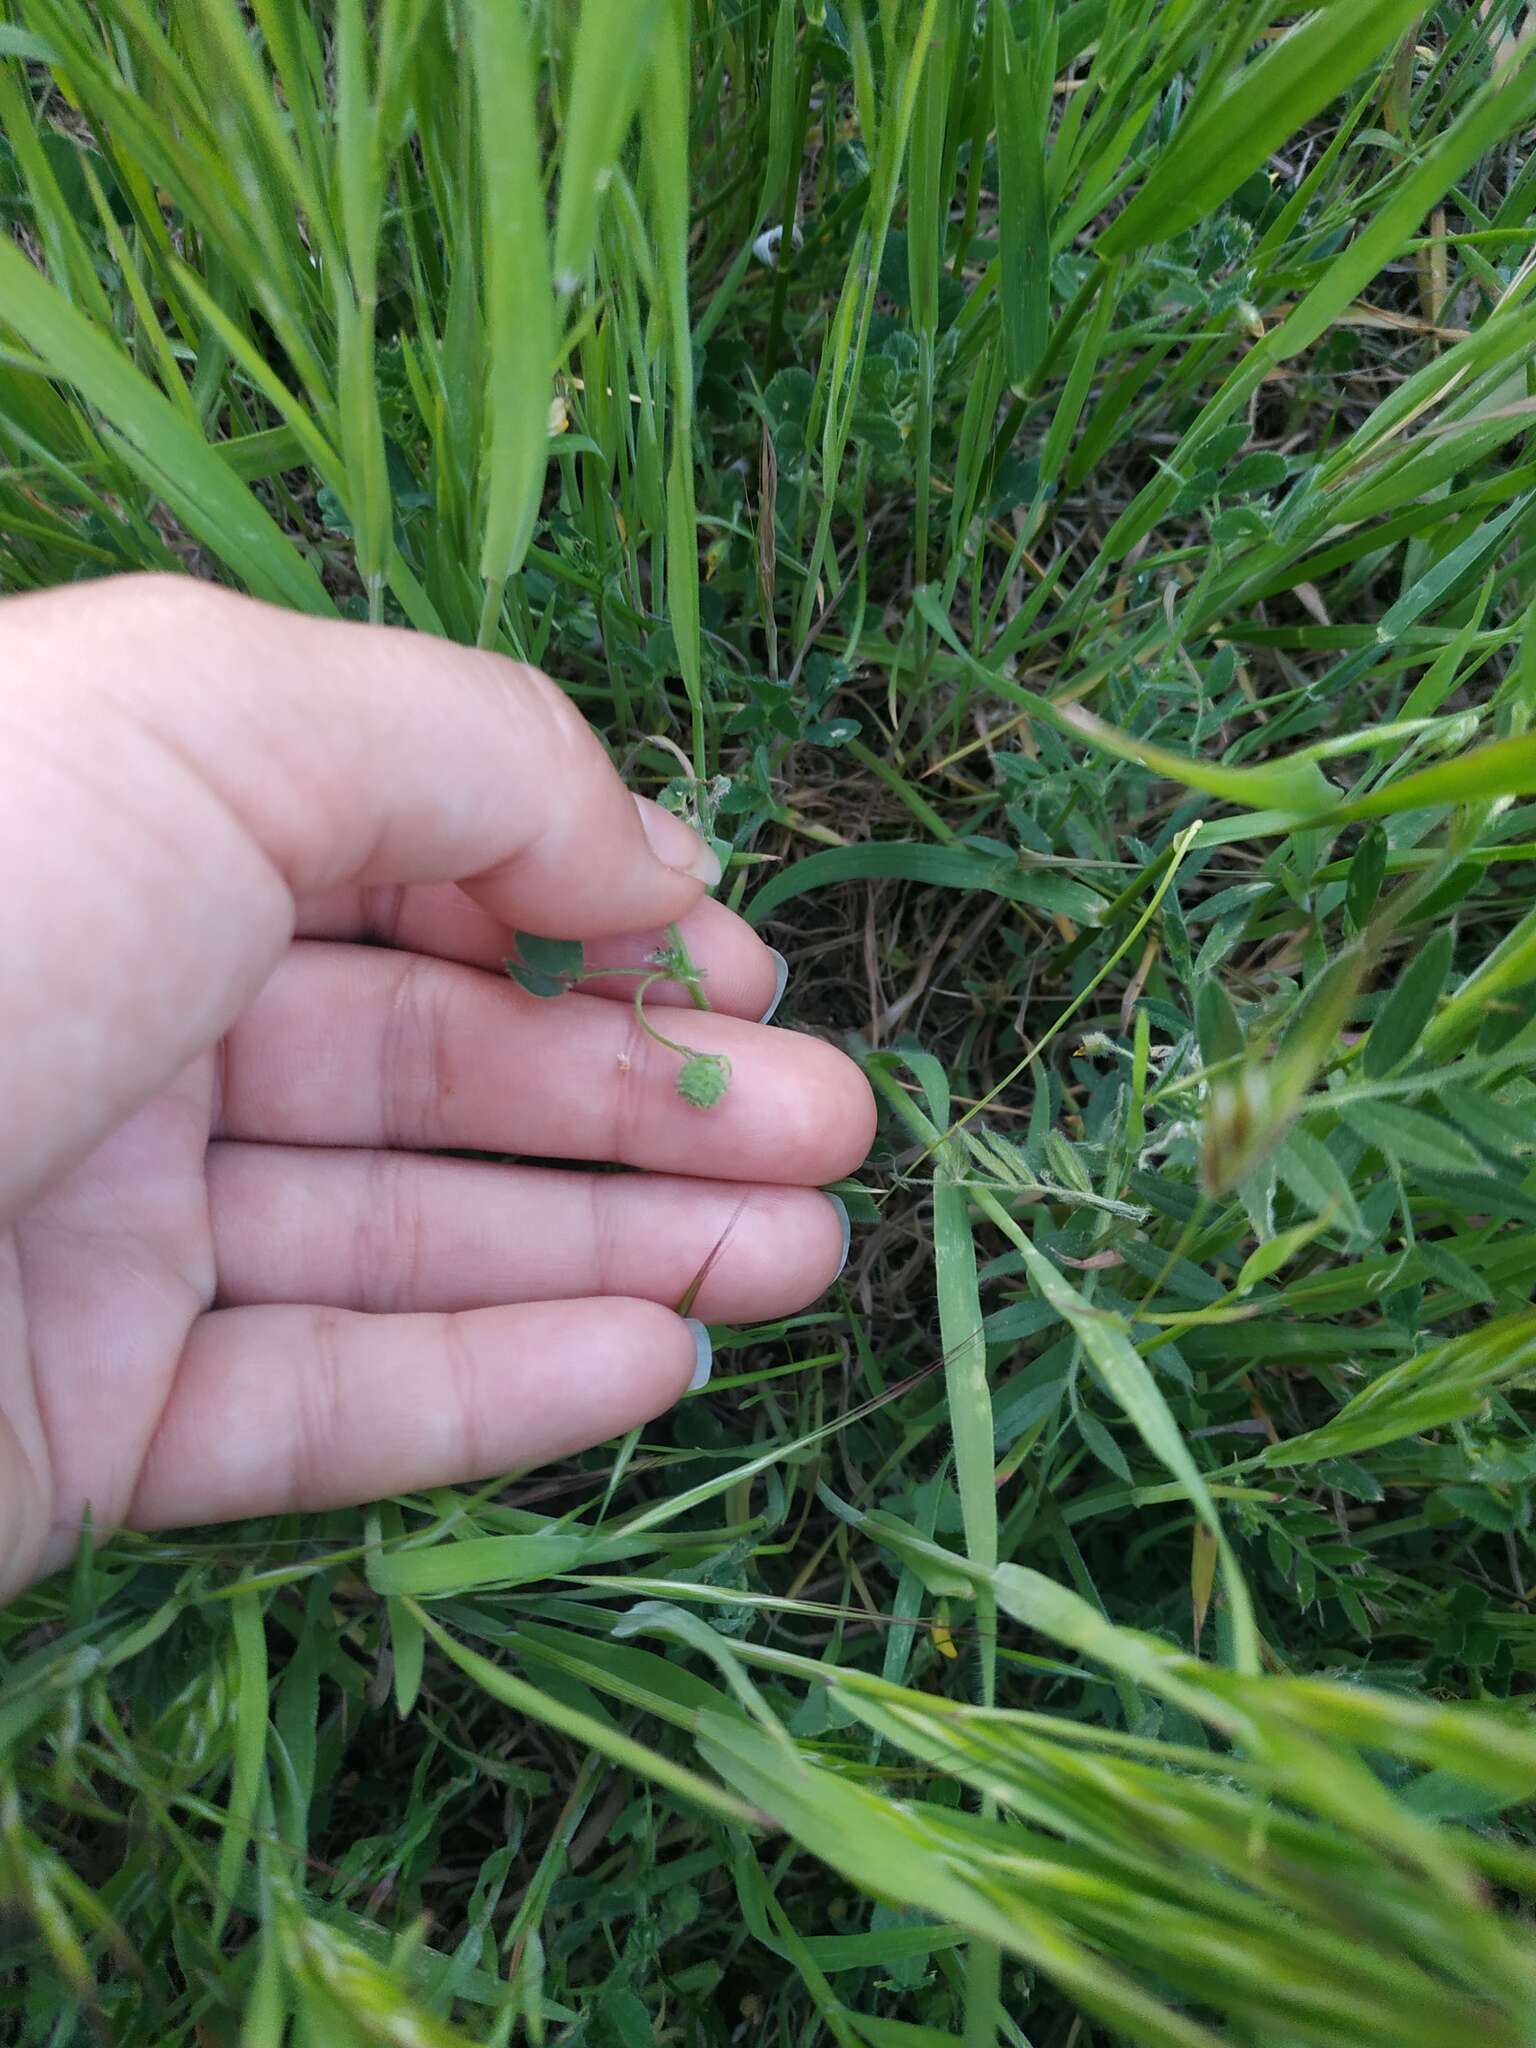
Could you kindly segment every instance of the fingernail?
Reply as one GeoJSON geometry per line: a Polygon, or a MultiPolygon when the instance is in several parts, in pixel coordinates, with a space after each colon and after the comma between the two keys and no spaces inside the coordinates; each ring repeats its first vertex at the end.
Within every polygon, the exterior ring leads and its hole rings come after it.
{"type": "Polygon", "coordinates": [[[833,1281],[840,1277],[847,1265],[851,1246],[851,1218],[846,1204],[838,1195],[827,1193],[826,1198],[838,1213],[841,1229],[841,1253],[836,1271],[832,1277],[833,1281]]]}
{"type": "Polygon", "coordinates": [[[652,851],[663,864],[713,887],[721,880],[723,871],[720,861],[711,847],[678,816],[651,800],[636,795],[635,800],[643,828],[652,851]]]}
{"type": "Polygon", "coordinates": [[[761,1025],[769,1023],[780,1007],[787,985],[789,974],[788,960],[777,949],[769,948],[769,952],[775,966],[775,987],[770,1002],[758,1021],[761,1025]]]}
{"type": "Polygon", "coordinates": [[[689,1318],[687,1325],[693,1336],[695,1351],[695,1361],[687,1392],[701,1391],[709,1382],[712,1371],[712,1342],[707,1325],[701,1321],[689,1318]]]}

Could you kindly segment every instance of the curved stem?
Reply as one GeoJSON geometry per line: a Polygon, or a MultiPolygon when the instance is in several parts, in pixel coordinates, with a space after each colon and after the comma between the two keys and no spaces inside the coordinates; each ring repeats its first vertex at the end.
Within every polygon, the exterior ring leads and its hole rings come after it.
{"type": "Polygon", "coordinates": [[[664,970],[656,970],[637,986],[634,998],[634,1007],[637,1020],[645,1034],[661,1046],[686,1059],[695,1057],[695,1049],[671,1039],[653,1025],[643,1006],[643,1000],[648,989],[656,983],[672,977],[664,970]]]}

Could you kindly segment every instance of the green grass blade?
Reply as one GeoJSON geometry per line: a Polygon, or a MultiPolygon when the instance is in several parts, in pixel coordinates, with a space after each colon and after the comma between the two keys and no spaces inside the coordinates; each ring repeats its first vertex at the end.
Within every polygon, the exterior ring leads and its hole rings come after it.
{"type": "Polygon", "coordinates": [[[1026,386],[1044,355],[1049,327],[1051,236],[1046,207],[1045,147],[1054,72],[1054,12],[1050,16],[1051,30],[1042,33],[1046,10],[1032,9],[1040,25],[1026,47],[1020,48],[1007,6],[990,8],[992,84],[999,176],[1000,308],[1007,374],[1015,388],[1026,386]]]}
{"type": "Polygon", "coordinates": [[[1179,129],[1140,192],[1098,240],[1102,255],[1120,254],[1173,235],[1219,205],[1291,136],[1313,119],[1419,18],[1418,0],[1353,0],[1318,10],[1274,41],[1257,61],[1232,75],[1179,129]]]}
{"type": "Polygon", "coordinates": [[[1117,1319],[1095,1309],[1032,1243],[1027,1235],[991,1195],[979,1190],[977,1198],[984,1211],[1017,1249],[1032,1282],[1055,1312],[1070,1326],[1116,1402],[1157,1458],[1183,1484],[1198,1515],[1217,1541],[1232,1616],[1238,1669],[1258,1670],[1257,1632],[1246,1584],[1203,1475],[1198,1470],[1157,1383],[1117,1319]]]}
{"type": "Polygon", "coordinates": [[[253,1824],[265,1774],[268,1733],[268,1670],[265,1619],[261,1596],[251,1589],[237,1592],[229,1603],[235,1667],[234,1714],[235,1748],[226,1816],[217,1865],[217,1900],[213,1915],[213,1937],[216,1943],[235,1905],[240,1872],[250,1852],[253,1824]]]}
{"type": "Polygon", "coordinates": [[[1434,1347],[1377,1378],[1346,1404],[1329,1424],[1266,1449],[1259,1463],[1270,1469],[1289,1468],[1339,1456],[1352,1457],[1370,1448],[1440,1428],[1477,1413],[1497,1389],[1527,1382],[1536,1368],[1536,1316],[1526,1312],[1495,1322],[1443,1346],[1434,1347]]]}
{"type": "Polygon", "coordinates": [[[546,470],[555,330],[530,37],[522,0],[473,0],[468,13],[475,86],[484,250],[486,398],[490,437],[481,514],[480,572],[487,586],[481,641],[494,633],[502,586],[522,565],[534,528],[546,470]]]}
{"type": "Polygon", "coordinates": [[[1428,1052],[1441,1056],[1462,1046],[1474,1033],[1490,1011],[1510,992],[1527,987],[1536,977],[1536,906],[1527,912],[1455,990],[1443,1008],[1426,1029],[1423,1042],[1428,1052]]]}
{"type": "Polygon", "coordinates": [[[595,247],[598,209],[625,134],[637,107],[651,54],[659,0],[582,0],[576,31],[569,98],[561,134],[559,195],[554,244],[555,289],[563,298],[580,289],[595,247]]]}
{"type": "Polygon", "coordinates": [[[788,866],[755,891],[746,909],[747,921],[759,925],[797,896],[832,884],[856,880],[902,878],[933,886],[984,891],[1094,925],[1101,919],[1104,901],[1089,888],[1070,877],[964,847],[935,847],[913,842],[884,841],[857,846],[827,849],[788,866]]]}
{"type": "Polygon", "coordinates": [[[112,424],[123,438],[141,478],[253,593],[296,609],[325,614],[333,607],[312,569],[266,511],[173,404],[75,308],[69,305],[11,242],[0,240],[0,296],[6,323],[112,424]]]}
{"type": "Polygon", "coordinates": [[[457,1668],[490,1696],[517,1713],[548,1725],[641,1777],[671,1790],[691,1805],[737,1826],[754,1827],[760,1819],[756,1810],[693,1771],[621,1733],[613,1725],[569,1706],[504,1670],[457,1641],[424,1611],[408,1602],[425,1633],[457,1668]]]}
{"type": "Polygon", "coordinates": [[[659,261],[671,387],[671,446],[666,489],[667,591],[678,662],[692,712],[694,771],[701,778],[706,769],[699,597],[699,554],[694,495],[693,390],[694,376],[687,287],[689,98],[686,13],[683,0],[663,0],[646,97],[645,121],[654,241],[659,261]]]}

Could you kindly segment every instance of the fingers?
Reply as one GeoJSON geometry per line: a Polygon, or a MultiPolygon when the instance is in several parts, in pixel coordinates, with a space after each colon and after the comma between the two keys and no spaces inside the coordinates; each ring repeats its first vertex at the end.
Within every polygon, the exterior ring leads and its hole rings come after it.
{"type": "Polygon", "coordinates": [[[0,1040],[8,1054],[0,1081],[0,1216],[17,1211],[42,1183],[219,1036],[277,961],[292,930],[294,896],[342,886],[458,881],[499,921],[525,930],[579,938],[654,928],[688,915],[718,866],[685,824],[654,806],[638,810],[585,721],[555,685],[528,668],[413,633],[296,616],[184,578],[133,577],[10,600],[0,607],[0,653],[8,683],[0,707],[0,957],[27,967],[0,977],[0,1040]]]}
{"type": "MultiPolygon", "coordinates": [[[[335,940],[371,940],[416,953],[498,971],[514,949],[514,933],[452,884],[406,888],[333,890],[299,904],[298,930],[302,936],[335,940]]],[[[788,966],[740,917],[715,900],[706,897],[678,926],[692,958],[700,969],[712,1010],[763,1021],[781,993],[788,966]]],[[[586,943],[585,966],[640,967],[668,940],[664,927],[586,943]]],[[[630,1001],[636,985],[632,975],[582,983],[585,992],[630,1001]]],[[[691,1006],[687,990],[667,981],[650,990],[646,1002],[691,1006]]]]}
{"type": "Polygon", "coordinates": [[[194,1324],[167,1409],[146,1459],[128,1520],[133,1527],[157,1528],[294,1510],[313,1511],[434,1485],[475,1480],[548,1460],[614,1437],[662,1412],[686,1390],[699,1360],[694,1327],[651,1301],[611,1300],[495,1307],[457,1315],[370,1316],[317,1307],[239,1308],[213,1312],[194,1324]]]}
{"type": "Polygon", "coordinates": [[[848,1226],[840,1206],[815,1190],[750,1186],[649,1175],[592,1174],[390,1153],[221,1144],[209,1153],[208,1183],[221,1304],[302,1302],[378,1312],[450,1311],[523,1301],[630,1295],[675,1307],[707,1265],[693,1311],[708,1321],[751,1321],[791,1313],[820,1296],[842,1267],[848,1226]]]}
{"type": "Polygon", "coordinates": [[[551,1158],[604,1160],[686,1175],[805,1185],[836,1179],[862,1161],[874,1134],[874,1105],[866,1082],[854,1062],[820,1041],[711,1013],[665,1013],[678,1042],[731,1060],[732,1082],[717,1107],[695,1110],[675,1092],[679,1058],[643,1034],[630,1008],[577,992],[546,1002],[526,995],[509,981],[463,967],[370,948],[296,945],[226,1041],[219,1135],[265,1142],[508,1152],[551,1158]]]}

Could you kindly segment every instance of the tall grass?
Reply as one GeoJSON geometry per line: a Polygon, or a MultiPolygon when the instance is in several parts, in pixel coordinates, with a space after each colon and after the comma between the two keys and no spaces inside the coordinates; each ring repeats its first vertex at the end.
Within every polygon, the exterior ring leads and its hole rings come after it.
{"type": "Polygon", "coordinates": [[[644,784],[697,815],[728,856],[726,895],[798,956],[798,1020],[856,1044],[889,1114],[857,1208],[863,1245],[836,1302],[781,1325],[717,1333],[725,1374],[612,1473],[603,1453],[529,1481],[110,1548],[0,1617],[0,2014],[17,2043],[280,2044],[815,2039],[892,2048],[985,2043],[1528,2044],[1536,2040],[1530,1598],[1536,1239],[1536,731],[1532,33],[1518,1],[1040,0],[7,0],[0,30],[0,577],[13,590],[140,567],[188,568],[300,608],[390,619],[548,664],[644,784]]]}

